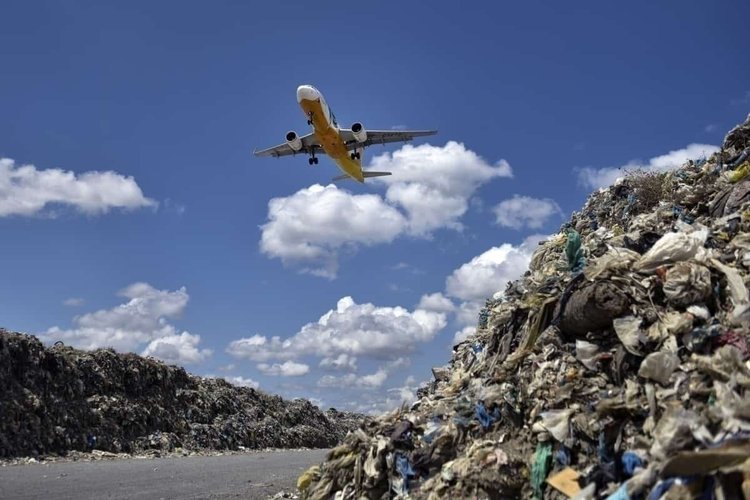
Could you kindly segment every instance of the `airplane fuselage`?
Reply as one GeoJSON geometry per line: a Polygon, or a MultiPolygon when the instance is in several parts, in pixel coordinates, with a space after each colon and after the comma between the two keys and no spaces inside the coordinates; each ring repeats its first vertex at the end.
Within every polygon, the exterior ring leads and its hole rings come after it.
{"type": "Polygon", "coordinates": [[[338,126],[325,100],[320,92],[311,85],[302,85],[297,88],[297,99],[299,104],[313,128],[320,145],[328,156],[332,158],[343,172],[360,182],[365,182],[361,166],[361,158],[352,158],[348,149],[341,137],[338,126]]]}

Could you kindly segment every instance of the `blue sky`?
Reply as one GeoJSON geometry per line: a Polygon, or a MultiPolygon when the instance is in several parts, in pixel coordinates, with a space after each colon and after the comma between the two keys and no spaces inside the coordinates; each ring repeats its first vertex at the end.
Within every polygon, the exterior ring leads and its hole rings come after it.
{"type": "Polygon", "coordinates": [[[0,224],[1,326],[84,347],[113,346],[182,363],[193,373],[225,377],[289,397],[310,397],[325,406],[376,411],[394,405],[430,376],[429,367],[446,363],[456,334],[474,325],[477,305],[523,271],[538,235],[553,234],[594,187],[613,181],[622,166],[670,169],[688,157],[711,153],[726,131],[750,112],[750,40],[745,29],[750,7],[746,2],[631,2],[624,4],[537,2],[465,6],[454,2],[357,4],[350,2],[8,2],[0,6],[0,111],[0,224]],[[338,171],[327,158],[311,168],[303,157],[279,159],[254,158],[251,150],[281,143],[287,130],[309,131],[295,98],[297,85],[314,84],[325,96],[342,126],[360,120],[366,128],[439,128],[439,135],[407,145],[367,149],[365,163],[392,168],[394,175],[384,181],[329,185],[338,171]]]}

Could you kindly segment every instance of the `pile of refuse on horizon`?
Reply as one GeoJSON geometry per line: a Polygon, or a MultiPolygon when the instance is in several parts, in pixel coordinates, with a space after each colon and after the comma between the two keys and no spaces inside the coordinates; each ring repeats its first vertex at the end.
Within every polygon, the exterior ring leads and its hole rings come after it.
{"type": "Polygon", "coordinates": [[[327,448],[335,445],[351,430],[358,427],[365,416],[333,409],[324,412],[305,399],[286,400],[249,387],[237,387],[219,378],[204,378],[190,375],[182,368],[131,353],[121,354],[107,348],[88,352],[58,344],[46,348],[36,337],[0,329],[0,459],[66,456],[99,458],[125,454],[137,454],[155,456],[205,453],[210,451],[279,448],[327,448]]]}

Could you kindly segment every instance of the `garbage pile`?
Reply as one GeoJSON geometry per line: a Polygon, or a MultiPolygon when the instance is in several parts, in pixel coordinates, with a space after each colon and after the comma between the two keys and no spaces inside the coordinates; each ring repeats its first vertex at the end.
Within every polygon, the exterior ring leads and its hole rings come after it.
{"type": "Polygon", "coordinates": [[[434,380],[420,390],[418,401],[365,423],[329,453],[327,461],[306,471],[297,482],[303,499],[451,498],[613,499],[750,498],[750,298],[747,287],[750,271],[750,118],[727,135],[721,152],[666,173],[635,171],[590,196],[582,210],[535,251],[524,277],[508,285],[500,299],[486,301],[475,336],[456,346],[448,366],[433,368],[434,380]]]}
{"type": "Polygon", "coordinates": [[[334,446],[348,431],[360,425],[362,416],[332,409],[325,413],[304,399],[287,401],[251,388],[236,387],[221,379],[202,378],[190,375],[182,368],[132,354],[119,354],[108,348],[87,352],[58,344],[47,349],[36,337],[0,330],[0,458],[64,454],[72,450],[117,453],[139,453],[149,450],[168,452],[183,450],[231,450],[269,448],[320,448],[334,446]]]}

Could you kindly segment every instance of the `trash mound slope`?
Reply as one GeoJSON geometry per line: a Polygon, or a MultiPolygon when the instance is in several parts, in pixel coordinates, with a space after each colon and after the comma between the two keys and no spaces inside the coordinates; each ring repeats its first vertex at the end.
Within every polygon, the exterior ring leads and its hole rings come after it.
{"type": "Polygon", "coordinates": [[[0,458],[67,453],[72,450],[85,451],[96,449],[114,453],[137,453],[149,450],[228,450],[268,448],[330,447],[338,443],[348,431],[361,424],[361,416],[332,409],[325,413],[306,400],[299,399],[287,401],[251,388],[233,386],[222,379],[206,379],[190,375],[182,368],[132,354],[120,354],[108,349],[83,351],[60,345],[47,348],[35,337],[0,329],[0,458]]]}
{"type": "Polygon", "coordinates": [[[364,423],[329,454],[327,461],[306,471],[297,482],[304,499],[391,498],[649,498],[750,498],[750,347],[748,343],[750,300],[747,287],[750,271],[750,119],[727,134],[721,152],[668,173],[632,172],[612,186],[595,192],[563,228],[536,250],[525,276],[507,286],[502,299],[488,301],[480,316],[477,335],[455,347],[449,365],[433,369],[435,380],[420,391],[417,403],[364,423]]]}

